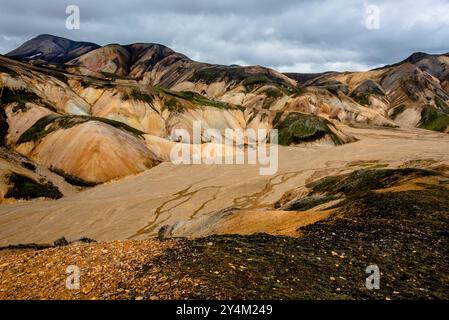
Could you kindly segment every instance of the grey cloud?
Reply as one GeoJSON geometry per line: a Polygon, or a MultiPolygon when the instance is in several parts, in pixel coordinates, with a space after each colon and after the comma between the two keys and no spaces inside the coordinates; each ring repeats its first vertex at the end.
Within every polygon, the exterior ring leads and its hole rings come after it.
{"type": "Polygon", "coordinates": [[[427,0],[423,1],[403,0],[396,1],[376,0],[363,2],[356,0],[322,1],[264,0],[225,0],[221,1],[199,0],[163,0],[96,1],[88,0],[60,1],[48,1],[0,0],[0,52],[5,53],[38,34],[45,33],[104,44],[111,43],[153,42],[162,43],[195,59],[213,63],[230,64],[234,63],[266,65],[284,71],[311,72],[325,71],[330,68],[341,71],[345,70],[366,69],[398,61],[417,51],[440,53],[449,52],[449,2],[445,0],[427,0]],[[65,30],[65,7],[70,4],[79,5],[81,12],[81,30],[65,30]],[[365,5],[378,5],[381,10],[379,30],[368,30],[365,25],[365,5]]]}

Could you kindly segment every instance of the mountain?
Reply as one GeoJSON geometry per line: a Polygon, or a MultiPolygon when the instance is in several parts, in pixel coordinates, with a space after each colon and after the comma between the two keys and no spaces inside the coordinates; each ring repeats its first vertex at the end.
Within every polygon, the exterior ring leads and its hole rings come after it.
{"type": "MultiPolygon", "coordinates": [[[[49,35],[41,35],[30,40],[0,59],[2,94],[4,145],[63,176],[68,180],[83,185],[100,183],[143,171],[169,159],[169,152],[176,129],[183,128],[193,133],[192,121],[201,120],[204,133],[207,128],[219,129],[224,137],[225,129],[274,128],[279,130],[281,144],[320,144],[339,145],[357,140],[346,130],[346,125],[395,126],[416,126],[441,131],[448,131],[447,56],[416,54],[396,65],[361,73],[284,74],[261,66],[229,66],[208,64],[195,61],[160,44],[140,43],[126,45],[112,44],[101,47],[87,42],[78,42],[49,35]]],[[[204,142],[211,143],[210,137],[203,136],[204,142]]]]}
{"type": "Polygon", "coordinates": [[[413,126],[438,131],[449,132],[449,58],[448,54],[436,55],[431,55],[423,53],[414,53],[408,58],[399,63],[365,72],[326,73],[303,83],[306,86],[327,86],[331,83],[347,86],[349,92],[349,96],[360,104],[378,110],[391,119],[397,124],[403,126],[413,126]]]}
{"type": "Polygon", "coordinates": [[[196,61],[161,44],[146,43],[97,45],[41,34],[5,56],[0,55],[0,236],[0,298],[105,299],[203,299],[207,298],[270,299],[338,299],[447,298],[448,243],[449,181],[449,55],[414,54],[401,62],[365,72],[282,73],[266,67],[210,64],[196,61]],[[266,163],[230,165],[208,164],[206,160],[244,158],[254,149],[254,141],[246,136],[235,145],[226,140],[228,130],[243,131],[249,129],[279,130],[278,152],[270,151],[274,174],[260,175],[266,163]],[[381,289],[368,292],[363,285],[366,267],[375,261],[383,271],[381,289]],[[65,290],[66,265],[71,265],[77,260],[86,280],[78,290],[65,290]],[[201,164],[177,164],[170,160],[174,147],[193,152],[201,164]],[[200,140],[193,139],[194,122],[200,122],[200,140]],[[181,136],[178,129],[184,129],[190,136],[181,136]],[[410,281],[404,282],[404,269],[410,281]]]}
{"type": "MultiPolygon", "coordinates": [[[[92,43],[74,41],[49,35],[40,35],[0,58],[0,71],[2,87],[2,106],[3,142],[6,147],[50,169],[76,185],[89,186],[143,171],[169,159],[169,152],[174,140],[174,132],[181,127],[193,133],[192,121],[202,121],[203,133],[209,128],[217,129],[224,135],[226,128],[239,129],[275,128],[279,130],[281,144],[339,145],[358,140],[347,130],[347,125],[394,126],[416,126],[441,131],[448,130],[447,56],[416,54],[396,65],[361,73],[284,74],[261,66],[229,66],[208,64],[195,61],[160,44],[140,43],[126,45],[112,44],[101,47],[92,43]]],[[[209,137],[203,136],[204,143],[212,143],[209,137]]]]}
{"type": "Polygon", "coordinates": [[[26,42],[16,49],[5,55],[8,57],[27,61],[38,60],[54,63],[64,63],[100,47],[99,45],[87,42],[78,42],[63,38],[45,34],[36,37],[26,42]]]}
{"type": "MultiPolygon", "coordinates": [[[[449,177],[441,172],[419,168],[381,169],[365,168],[346,174],[332,175],[306,183],[306,189],[289,195],[281,201],[279,210],[266,211],[230,209],[204,216],[205,223],[198,218],[179,222],[174,226],[162,228],[160,239],[128,240],[93,243],[93,239],[83,238],[70,243],[65,239],[58,239],[54,245],[34,244],[7,247],[0,254],[0,268],[3,268],[0,298],[5,299],[284,299],[435,299],[447,299],[449,280],[446,276],[449,240],[447,236],[449,201],[449,177]],[[65,283],[67,275],[65,270],[74,260],[82,271],[82,277],[89,280],[77,290],[68,290],[60,283],[65,283]],[[385,278],[378,290],[368,291],[365,286],[365,270],[372,261],[379,265],[385,278]],[[404,270],[407,266],[407,283],[404,285],[404,270]]],[[[133,219],[137,211],[131,209],[124,224],[133,219]]],[[[116,215],[115,209],[110,210],[109,215],[116,215]]],[[[135,200],[134,195],[128,195],[128,200],[135,200]]]]}
{"type": "Polygon", "coordinates": [[[288,73],[284,73],[286,76],[297,81],[299,84],[303,84],[307,82],[327,74],[334,73],[336,73],[332,71],[327,71],[329,72],[315,73],[293,73],[295,72],[288,73]]]}

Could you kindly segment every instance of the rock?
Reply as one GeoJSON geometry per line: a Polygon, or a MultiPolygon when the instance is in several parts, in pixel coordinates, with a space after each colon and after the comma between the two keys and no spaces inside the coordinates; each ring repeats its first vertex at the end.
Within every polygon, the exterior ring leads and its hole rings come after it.
{"type": "Polygon", "coordinates": [[[169,225],[164,225],[159,229],[157,238],[161,241],[162,241],[170,237],[173,226],[169,225]]]}
{"type": "Polygon", "coordinates": [[[80,238],[76,240],[70,242],[70,244],[85,243],[96,243],[97,241],[93,239],[87,237],[84,237],[80,238]]]}
{"type": "Polygon", "coordinates": [[[358,93],[365,94],[375,94],[384,96],[386,94],[383,88],[376,82],[372,80],[366,80],[361,83],[353,90],[352,94],[360,94],[358,93]]]}
{"type": "Polygon", "coordinates": [[[66,239],[65,237],[62,237],[54,241],[53,245],[56,247],[58,247],[67,246],[69,243],[66,239]]]}

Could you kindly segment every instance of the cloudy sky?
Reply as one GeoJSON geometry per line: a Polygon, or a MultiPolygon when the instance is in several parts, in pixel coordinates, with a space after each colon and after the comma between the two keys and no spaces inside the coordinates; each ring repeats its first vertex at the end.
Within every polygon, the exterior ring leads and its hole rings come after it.
{"type": "Polygon", "coordinates": [[[306,72],[364,70],[404,59],[413,52],[444,53],[449,52],[449,0],[332,0],[309,1],[291,0],[170,0],[73,0],[67,1],[33,0],[0,0],[0,53],[6,53],[36,35],[46,33],[65,37],[75,40],[91,41],[102,45],[112,43],[154,42],[164,44],[197,60],[219,64],[264,65],[283,71],[306,72]],[[66,29],[66,6],[74,4],[80,8],[80,30],[70,30],[66,29]]]}

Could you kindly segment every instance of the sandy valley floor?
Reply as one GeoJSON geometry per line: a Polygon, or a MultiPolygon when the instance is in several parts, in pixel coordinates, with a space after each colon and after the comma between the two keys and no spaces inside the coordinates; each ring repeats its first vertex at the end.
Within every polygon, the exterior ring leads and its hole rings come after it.
{"type": "Polygon", "coordinates": [[[164,163],[139,175],[131,176],[119,181],[107,183],[59,200],[39,200],[19,202],[0,206],[0,246],[22,243],[49,243],[62,236],[70,240],[87,237],[100,241],[131,239],[143,239],[157,235],[160,227],[178,222],[194,224],[196,228],[187,228],[177,235],[186,236],[203,236],[213,233],[226,233],[232,231],[243,234],[262,232],[276,234],[293,235],[296,226],[313,222],[325,217],[325,213],[315,217],[307,215],[290,220],[291,212],[277,211],[275,218],[269,212],[277,201],[288,191],[302,187],[306,183],[327,175],[348,172],[367,163],[374,163],[378,166],[392,168],[422,160],[436,164],[449,164],[449,135],[416,129],[360,129],[352,128],[352,132],[360,141],[337,147],[279,147],[279,170],[275,176],[260,176],[257,165],[205,165],[177,166],[170,163],[164,163]],[[214,213],[225,208],[235,208],[245,210],[229,216],[209,230],[202,222],[214,213]],[[272,221],[286,221],[281,227],[272,221]],[[261,211],[267,211],[265,216],[257,213],[261,211]]]}

